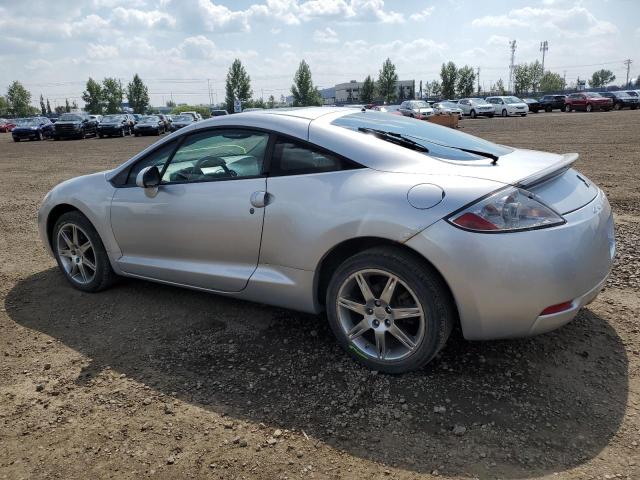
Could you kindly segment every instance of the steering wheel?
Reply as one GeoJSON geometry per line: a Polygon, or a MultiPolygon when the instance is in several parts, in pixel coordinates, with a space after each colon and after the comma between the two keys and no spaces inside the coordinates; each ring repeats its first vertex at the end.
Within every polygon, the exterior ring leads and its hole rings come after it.
{"type": "Polygon", "coordinates": [[[202,158],[197,161],[193,168],[194,170],[199,172],[204,175],[201,168],[221,167],[227,176],[233,177],[237,177],[237,172],[228,168],[226,161],[222,157],[212,156],[208,156],[202,158]]]}

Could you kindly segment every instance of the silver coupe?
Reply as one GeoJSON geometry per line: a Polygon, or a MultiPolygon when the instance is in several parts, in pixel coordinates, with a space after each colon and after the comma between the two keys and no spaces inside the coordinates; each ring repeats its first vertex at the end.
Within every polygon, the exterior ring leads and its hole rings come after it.
{"type": "Polygon", "coordinates": [[[533,335],[553,330],[573,319],[579,310],[598,294],[610,271],[615,251],[612,212],[604,192],[572,167],[578,154],[562,155],[507,147],[427,122],[381,112],[319,107],[242,113],[194,123],[158,141],[117,168],[69,180],[53,188],[44,198],[38,217],[40,235],[71,286],[90,293],[105,289],[119,276],[135,277],[313,313],[324,312],[338,341],[351,356],[370,368],[394,374],[425,366],[443,347],[456,324],[467,339],[480,340],[533,335]]]}

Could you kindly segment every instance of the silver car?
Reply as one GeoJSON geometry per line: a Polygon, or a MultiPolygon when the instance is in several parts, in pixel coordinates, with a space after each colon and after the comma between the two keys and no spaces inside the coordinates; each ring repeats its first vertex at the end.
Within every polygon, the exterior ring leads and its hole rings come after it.
{"type": "Polygon", "coordinates": [[[496,114],[496,110],[494,106],[483,99],[477,98],[466,98],[458,100],[458,104],[459,108],[462,109],[464,115],[468,115],[472,118],[476,118],[478,116],[485,116],[492,118],[496,114]]]}
{"type": "Polygon", "coordinates": [[[457,115],[461,120],[463,115],[463,110],[459,107],[457,103],[453,102],[444,101],[438,102],[433,104],[432,108],[433,108],[435,113],[457,115]]]}
{"type": "Polygon", "coordinates": [[[399,111],[402,115],[407,116],[414,118],[421,119],[426,119],[434,114],[434,110],[426,101],[422,100],[408,100],[402,102],[400,106],[399,111]]]}
{"type": "Polygon", "coordinates": [[[40,236],[71,286],[92,293],[107,288],[119,276],[135,277],[313,313],[325,312],[339,343],[354,359],[375,370],[398,373],[422,367],[439,352],[456,324],[468,340],[481,340],[532,335],[550,331],[572,320],[600,291],[610,271],[615,248],[611,208],[603,191],[572,167],[578,154],[559,154],[513,149],[427,122],[381,112],[323,107],[246,113],[197,122],[163,138],[117,168],[69,180],[53,188],[44,199],[38,215],[40,236]]]}

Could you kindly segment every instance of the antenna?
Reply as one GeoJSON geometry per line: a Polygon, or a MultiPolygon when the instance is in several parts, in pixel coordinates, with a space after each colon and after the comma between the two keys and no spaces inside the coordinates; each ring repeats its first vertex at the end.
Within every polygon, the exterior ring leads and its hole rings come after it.
{"type": "Polygon", "coordinates": [[[512,40],[514,41],[509,42],[509,44],[511,52],[511,58],[509,70],[510,70],[509,77],[509,91],[512,92],[513,90],[513,86],[514,66],[515,56],[516,44],[516,40],[512,40]]]}
{"type": "Polygon", "coordinates": [[[546,41],[541,42],[540,46],[540,50],[542,53],[542,68],[544,74],[545,55],[548,50],[548,41],[544,40],[546,41]]]}
{"type": "Polygon", "coordinates": [[[630,88],[629,80],[630,68],[632,61],[631,59],[627,59],[623,62],[625,66],[626,64],[627,69],[626,76],[626,82],[627,88],[630,88]]]}

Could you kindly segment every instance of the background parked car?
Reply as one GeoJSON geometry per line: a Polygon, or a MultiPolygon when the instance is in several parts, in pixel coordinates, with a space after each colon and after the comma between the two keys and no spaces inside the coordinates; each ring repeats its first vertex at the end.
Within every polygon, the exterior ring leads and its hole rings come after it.
{"type": "Polygon", "coordinates": [[[171,131],[171,125],[172,121],[169,115],[161,114],[157,114],[157,116],[161,119],[164,124],[164,132],[168,132],[171,131]]]}
{"type": "Polygon", "coordinates": [[[588,112],[595,110],[609,111],[613,106],[613,100],[609,98],[604,97],[597,93],[593,92],[586,92],[582,93],[575,93],[568,95],[565,101],[565,105],[564,112],[570,112],[573,110],[582,110],[588,112]]]}
{"type": "Polygon", "coordinates": [[[630,95],[630,94],[624,91],[617,91],[615,92],[601,92],[600,95],[604,97],[609,98],[613,101],[613,110],[619,110],[625,108],[629,108],[634,110],[638,108],[639,101],[638,97],[630,95]]]}
{"type": "Polygon", "coordinates": [[[539,113],[537,112],[543,108],[541,106],[537,99],[531,98],[525,98],[521,100],[523,100],[525,104],[526,103],[528,108],[530,112],[537,113],[539,113]]]}
{"type": "Polygon", "coordinates": [[[42,140],[52,137],[54,126],[47,117],[37,117],[16,119],[16,125],[12,130],[12,136],[14,141],[17,142],[24,139],[33,140],[42,140]]]}
{"type": "Polygon", "coordinates": [[[442,102],[433,103],[432,107],[435,113],[453,114],[457,114],[460,120],[462,119],[463,111],[457,103],[444,101],[442,102]]]}
{"type": "Polygon", "coordinates": [[[399,109],[400,109],[400,105],[377,105],[379,106],[374,106],[371,108],[372,110],[384,112],[393,114],[398,115],[402,115],[402,114],[399,109]]]}
{"type": "Polygon", "coordinates": [[[136,137],[142,135],[153,134],[158,136],[166,132],[165,122],[157,115],[149,115],[147,116],[143,116],[139,122],[135,125],[134,129],[134,133],[136,137]]]}
{"type": "Polygon", "coordinates": [[[95,120],[99,123],[102,120],[103,116],[98,114],[90,114],[89,117],[94,120],[95,120]]]}
{"type": "Polygon", "coordinates": [[[170,128],[174,131],[194,123],[194,118],[190,115],[186,115],[173,115],[173,120],[170,128]]]}
{"type": "Polygon", "coordinates": [[[479,98],[464,98],[457,102],[458,106],[463,112],[464,115],[468,115],[472,118],[476,118],[478,116],[482,116],[493,117],[496,112],[494,105],[490,104],[486,100],[479,98]]]}
{"type": "Polygon", "coordinates": [[[135,120],[135,124],[136,123],[144,116],[141,114],[132,114],[135,120]]]}
{"type": "Polygon", "coordinates": [[[564,110],[566,95],[544,95],[539,101],[540,109],[544,109],[546,112],[550,112],[555,109],[564,110]]]}
{"type": "Polygon", "coordinates": [[[221,116],[228,115],[228,114],[227,110],[222,109],[219,109],[215,110],[211,110],[211,117],[221,116]]]}
{"type": "Polygon", "coordinates": [[[511,115],[515,115],[526,116],[528,112],[528,105],[521,99],[514,96],[494,96],[485,98],[488,102],[494,105],[496,114],[499,114],[504,117],[511,115]]]}
{"type": "Polygon", "coordinates": [[[84,138],[88,135],[97,135],[97,128],[98,122],[95,120],[90,118],[88,114],[79,112],[81,113],[66,113],[62,114],[54,125],[54,131],[53,136],[54,140],[58,140],[62,138],[84,138]]]}
{"type": "Polygon", "coordinates": [[[11,131],[15,126],[15,121],[13,120],[4,119],[0,119],[0,132],[11,132],[11,131]]]}
{"type": "Polygon", "coordinates": [[[408,100],[401,103],[399,111],[402,115],[407,116],[414,118],[421,119],[425,119],[434,114],[434,109],[430,107],[426,101],[420,100],[408,100]]]}
{"type": "MultiPolygon", "coordinates": [[[[186,115],[184,114],[190,115],[193,117],[194,121],[198,121],[202,119],[202,118],[197,112],[193,111],[184,111],[186,112],[181,112],[181,115],[186,115]]],[[[247,110],[242,110],[245,111],[247,110]]]]}
{"type": "Polygon", "coordinates": [[[119,136],[123,137],[128,134],[129,135],[133,134],[130,126],[129,119],[125,114],[115,114],[113,115],[108,115],[104,116],[98,126],[98,134],[100,138],[107,136],[119,136]]]}

